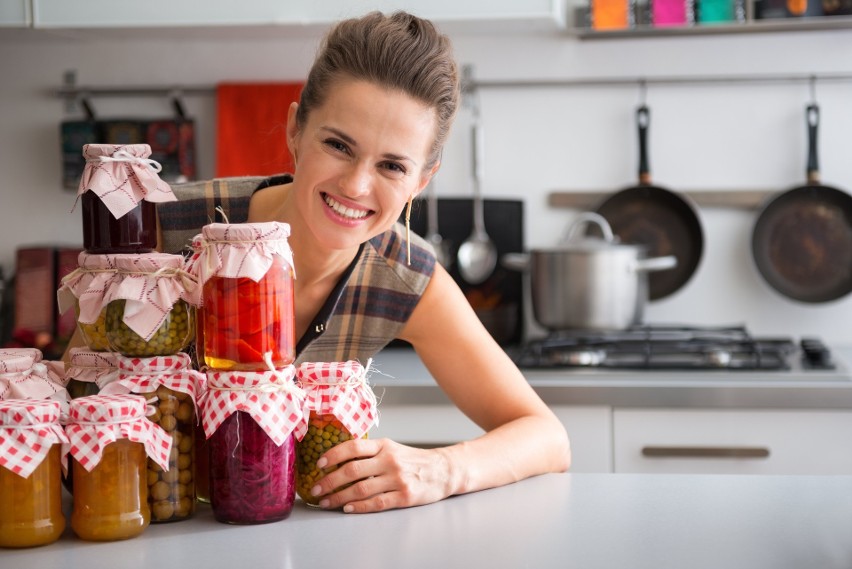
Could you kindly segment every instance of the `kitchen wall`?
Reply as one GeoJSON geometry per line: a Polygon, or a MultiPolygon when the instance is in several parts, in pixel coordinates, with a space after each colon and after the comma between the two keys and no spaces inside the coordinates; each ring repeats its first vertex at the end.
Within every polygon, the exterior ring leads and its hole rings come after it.
{"type": "MultiPolygon", "coordinates": [[[[58,127],[67,114],[63,102],[50,93],[60,87],[64,70],[75,69],[82,85],[215,85],[218,81],[302,79],[313,57],[318,30],[201,31],[45,31],[0,29],[0,264],[8,274],[13,268],[15,247],[30,243],[81,243],[79,211],[72,211],[75,193],[61,189],[58,127]]],[[[636,182],[636,141],[633,113],[640,96],[638,86],[597,88],[483,89],[480,94],[485,135],[484,190],[489,197],[520,197],[526,200],[527,243],[531,247],[553,246],[576,212],[547,207],[547,193],[556,190],[614,190],[636,182]]],[[[852,32],[828,31],[580,41],[561,33],[453,32],[458,61],[475,65],[475,76],[481,80],[706,75],[852,73],[852,32]]],[[[810,96],[808,84],[801,83],[650,86],[646,98],[652,110],[650,157],[654,181],[673,189],[783,189],[805,181],[804,107],[810,96]]],[[[697,273],[680,292],[650,305],[645,318],[650,322],[705,324],[745,324],[760,334],[819,335],[834,343],[852,343],[852,296],[821,305],[802,305],[779,296],[762,281],[750,259],[749,238],[756,212],[716,208],[701,210],[707,248],[697,273]]],[[[824,182],[852,190],[852,160],[848,160],[852,128],[852,81],[820,81],[815,88],[822,111],[820,155],[824,182]]],[[[469,194],[469,112],[464,109],[445,150],[444,167],[435,181],[441,197],[469,194]]],[[[196,118],[200,174],[208,178],[214,173],[215,101],[212,94],[185,98],[187,110],[196,118]]],[[[101,117],[169,114],[168,100],[138,99],[94,99],[95,107],[101,117]]]]}

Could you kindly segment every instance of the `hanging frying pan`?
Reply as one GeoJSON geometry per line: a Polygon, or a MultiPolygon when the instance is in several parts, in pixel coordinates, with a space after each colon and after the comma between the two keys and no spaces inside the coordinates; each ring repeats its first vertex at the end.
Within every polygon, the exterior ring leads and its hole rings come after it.
{"type": "Polygon", "coordinates": [[[652,184],[650,174],[647,147],[647,135],[650,119],[650,110],[644,104],[637,109],[636,115],[639,137],[639,183],[610,195],[595,210],[606,219],[622,243],[646,245],[648,257],[676,256],[677,262],[675,268],[653,272],[648,275],[649,300],[657,300],[675,293],[692,277],[701,259],[704,244],[703,229],[696,209],[689,199],[665,188],[652,184]]]}
{"type": "Polygon", "coordinates": [[[769,199],[757,217],[752,234],[752,253],[757,268],[767,283],[780,293],[794,300],[809,303],[827,302],[840,298],[852,291],[852,196],[844,191],[820,183],[817,149],[817,135],[819,120],[819,107],[812,103],[806,107],[808,133],[807,183],[779,193],[769,199]]]}

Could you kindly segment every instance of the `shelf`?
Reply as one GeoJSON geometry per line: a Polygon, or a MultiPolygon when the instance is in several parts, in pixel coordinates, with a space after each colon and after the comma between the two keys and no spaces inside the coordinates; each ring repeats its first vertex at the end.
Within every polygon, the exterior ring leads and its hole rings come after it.
{"type": "MultiPolygon", "coordinates": [[[[677,193],[688,197],[699,207],[727,208],[751,210],[759,210],[771,196],[780,191],[776,189],[745,189],[740,191],[724,190],[691,190],[677,191],[677,193]]],[[[548,206],[555,208],[565,208],[590,211],[594,210],[604,198],[613,193],[612,189],[599,191],[577,190],[555,190],[548,194],[548,206]]]]}

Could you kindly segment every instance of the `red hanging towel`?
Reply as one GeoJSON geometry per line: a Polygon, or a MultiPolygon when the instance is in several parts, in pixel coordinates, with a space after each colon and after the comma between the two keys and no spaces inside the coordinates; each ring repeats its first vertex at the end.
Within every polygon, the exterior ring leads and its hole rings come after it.
{"type": "Polygon", "coordinates": [[[292,159],[286,142],[286,127],[288,110],[291,102],[298,102],[303,83],[225,83],[217,86],[217,144],[216,177],[280,174],[293,171],[292,159]]]}

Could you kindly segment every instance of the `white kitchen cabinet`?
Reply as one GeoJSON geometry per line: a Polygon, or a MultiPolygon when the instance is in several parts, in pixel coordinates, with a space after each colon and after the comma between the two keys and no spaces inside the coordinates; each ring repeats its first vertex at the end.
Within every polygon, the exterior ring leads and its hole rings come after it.
{"type": "Polygon", "coordinates": [[[31,0],[3,0],[0,4],[0,27],[28,27],[32,25],[32,19],[31,0]]]}
{"type": "Polygon", "coordinates": [[[669,409],[616,409],[613,414],[614,471],[618,473],[797,474],[852,474],[852,411],[833,411],[740,409],[736,410],[702,409],[677,410],[669,409]]]}
{"type": "MultiPolygon", "coordinates": [[[[380,408],[380,424],[369,433],[371,438],[387,437],[401,443],[413,446],[428,447],[443,446],[478,437],[484,432],[453,405],[388,405],[380,408]]],[[[590,406],[553,406],[553,410],[565,426],[571,440],[573,460],[571,472],[611,472],[612,467],[610,407],[590,406]]]]}
{"type": "Polygon", "coordinates": [[[344,17],[362,14],[370,10],[390,11],[403,9],[438,22],[468,21],[536,23],[551,25],[555,29],[566,25],[566,11],[565,0],[475,0],[460,2],[453,0],[412,0],[406,1],[374,0],[370,2],[363,0],[289,0],[285,2],[270,0],[243,0],[239,2],[211,2],[207,0],[145,0],[118,2],[114,0],[33,0],[35,27],[52,28],[145,27],[285,25],[325,24],[344,17]]]}

